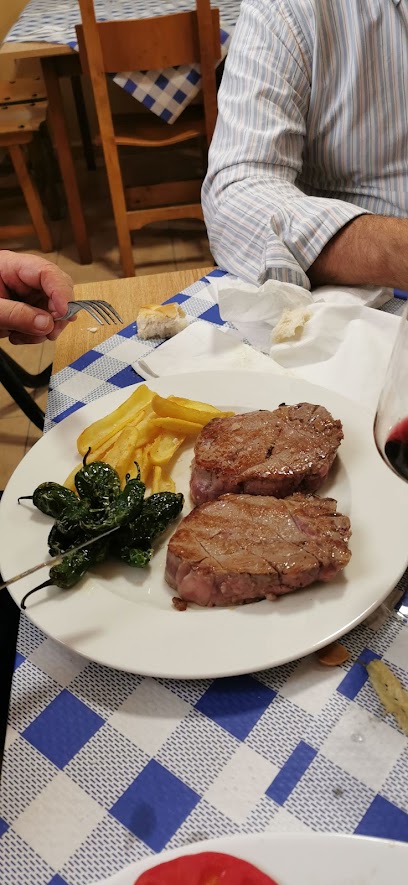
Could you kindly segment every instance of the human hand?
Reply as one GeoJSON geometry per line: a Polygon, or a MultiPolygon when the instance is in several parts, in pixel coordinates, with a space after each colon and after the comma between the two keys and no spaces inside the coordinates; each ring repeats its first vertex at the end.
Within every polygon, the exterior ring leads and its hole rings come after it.
{"type": "Polygon", "coordinates": [[[0,337],[8,337],[12,344],[28,344],[44,342],[46,339],[55,340],[68,322],[55,322],[55,318],[65,315],[67,308],[67,302],[73,299],[73,283],[70,277],[47,259],[29,254],[0,250],[0,337]]]}

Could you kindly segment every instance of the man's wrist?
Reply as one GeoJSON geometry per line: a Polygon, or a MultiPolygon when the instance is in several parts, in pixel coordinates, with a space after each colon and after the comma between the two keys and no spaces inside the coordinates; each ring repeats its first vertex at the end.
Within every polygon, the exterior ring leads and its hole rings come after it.
{"type": "Polygon", "coordinates": [[[325,247],[308,272],[309,277],[313,286],[328,284],[347,285],[375,285],[400,288],[408,288],[408,219],[370,215],[362,215],[346,224],[325,247]]]}

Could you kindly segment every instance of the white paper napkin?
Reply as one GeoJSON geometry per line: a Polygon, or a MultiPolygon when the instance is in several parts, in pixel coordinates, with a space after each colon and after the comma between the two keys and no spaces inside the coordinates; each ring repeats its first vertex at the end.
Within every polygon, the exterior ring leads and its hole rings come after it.
{"type": "Polygon", "coordinates": [[[198,320],[133,366],[145,378],[177,373],[240,369],[291,374],[333,390],[359,402],[371,411],[375,410],[400,318],[374,309],[390,296],[388,291],[370,288],[321,287],[312,293],[295,286],[270,281],[260,288],[229,278],[214,279],[206,291],[219,305],[221,316],[236,326],[238,335],[247,339],[253,346],[241,342],[231,330],[222,330],[202,320],[198,320]],[[271,334],[283,310],[306,306],[311,318],[295,337],[278,344],[271,344],[271,334]]]}
{"type": "Polygon", "coordinates": [[[280,366],[290,369],[305,380],[321,385],[357,401],[372,412],[376,409],[386,370],[399,324],[399,317],[365,306],[325,304],[315,304],[310,307],[311,318],[306,324],[300,337],[272,346],[270,351],[272,356],[280,366]]]}
{"type": "Polygon", "coordinates": [[[237,369],[284,373],[284,369],[274,362],[272,358],[256,351],[253,347],[243,343],[239,339],[203,320],[198,320],[188,325],[185,329],[133,365],[137,372],[147,379],[164,375],[193,372],[237,369]]]}
{"type": "Polygon", "coordinates": [[[269,280],[259,288],[235,279],[229,286],[220,288],[217,299],[221,316],[224,321],[231,322],[250,343],[255,348],[265,353],[270,353],[272,331],[284,311],[302,307],[308,308],[313,305],[331,304],[335,306],[373,306],[378,307],[392,296],[391,291],[372,287],[359,288],[355,287],[320,287],[312,292],[295,285],[269,280]]]}

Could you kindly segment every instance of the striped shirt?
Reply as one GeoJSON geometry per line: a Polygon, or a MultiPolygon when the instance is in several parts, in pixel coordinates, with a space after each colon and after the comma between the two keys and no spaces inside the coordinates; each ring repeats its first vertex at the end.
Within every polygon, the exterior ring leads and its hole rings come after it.
{"type": "Polygon", "coordinates": [[[219,93],[219,114],[209,156],[209,166],[201,196],[212,252],[219,265],[242,278],[260,284],[270,277],[311,288],[306,272],[335,233],[356,216],[368,212],[385,215],[408,216],[408,0],[243,0],[240,15],[233,36],[219,93]]]}

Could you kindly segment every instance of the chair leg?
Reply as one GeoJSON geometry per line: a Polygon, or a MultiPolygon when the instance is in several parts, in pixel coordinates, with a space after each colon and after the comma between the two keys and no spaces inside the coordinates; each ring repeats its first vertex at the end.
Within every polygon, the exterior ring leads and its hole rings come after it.
{"type": "Polygon", "coordinates": [[[122,268],[125,277],[131,277],[135,276],[135,269],[131,238],[131,234],[128,226],[126,200],[117,146],[115,144],[111,145],[106,145],[102,138],[102,143],[114,216],[122,268]]]}
{"type": "Polygon", "coordinates": [[[50,231],[44,219],[41,203],[37,189],[29,174],[23,151],[20,145],[10,145],[8,148],[19,184],[23,192],[36,234],[43,252],[50,252],[53,248],[52,240],[50,231]]]}
{"type": "Polygon", "coordinates": [[[2,361],[7,363],[9,367],[14,373],[17,378],[25,387],[38,388],[47,386],[52,373],[52,364],[51,364],[41,372],[36,374],[29,373],[6,352],[0,349],[0,354],[2,361]]]}
{"type": "Polygon", "coordinates": [[[19,407],[33,424],[41,430],[43,430],[45,417],[44,413],[37,404],[27,392],[8,364],[3,358],[3,354],[0,354],[0,381],[19,407]]]}
{"type": "Polygon", "coordinates": [[[91,135],[82,86],[81,78],[79,75],[70,77],[71,85],[76,111],[81,137],[84,154],[88,170],[91,171],[96,171],[96,164],[93,144],[91,135]]]}
{"type": "Polygon", "coordinates": [[[126,206],[122,179],[118,182],[113,180],[107,163],[107,169],[112,203],[117,235],[122,269],[124,277],[131,277],[135,276],[135,266],[132,247],[131,234],[127,223],[126,206]]]}
{"type": "Polygon", "coordinates": [[[28,146],[28,152],[30,167],[39,192],[42,204],[46,209],[48,218],[55,222],[67,218],[67,207],[59,169],[51,140],[45,120],[40,126],[38,132],[34,133],[33,141],[28,146]]]}

